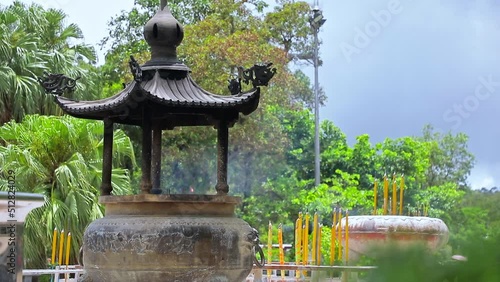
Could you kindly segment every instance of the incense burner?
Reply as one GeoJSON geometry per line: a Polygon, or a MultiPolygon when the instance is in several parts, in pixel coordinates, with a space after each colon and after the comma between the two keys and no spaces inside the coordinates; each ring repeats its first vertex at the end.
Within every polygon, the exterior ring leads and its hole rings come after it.
{"type": "Polygon", "coordinates": [[[100,202],[106,205],[106,216],[91,223],[84,233],[84,256],[85,276],[81,281],[243,281],[252,269],[255,249],[253,229],[244,221],[234,216],[234,207],[239,201],[237,197],[198,195],[136,195],[132,196],[102,196],[100,202]]]}
{"type": "MultiPolygon", "coordinates": [[[[90,224],[85,232],[83,245],[84,281],[176,281],[214,281],[242,281],[250,273],[254,262],[258,265],[264,264],[256,260],[255,253],[259,252],[262,262],[263,256],[259,244],[258,233],[245,222],[235,217],[234,210],[240,199],[229,196],[228,171],[229,132],[241,115],[248,115],[257,109],[260,99],[260,86],[266,86],[276,70],[270,68],[271,64],[259,65],[246,71],[241,69],[237,82],[252,83],[253,88],[243,91],[240,84],[231,86],[233,96],[215,94],[201,88],[192,78],[190,69],[178,59],[176,49],[184,37],[183,27],[172,15],[165,0],[161,0],[158,12],[144,26],[144,36],[151,49],[151,59],[141,66],[132,56],[129,64],[134,80],[129,83],[118,93],[105,99],[90,101],[78,101],[58,95],[54,98],[64,112],[75,117],[104,121],[103,164],[100,202],[106,206],[106,216],[90,224]],[[217,130],[217,165],[215,190],[218,195],[179,195],[161,194],[173,188],[161,183],[163,131],[186,126],[206,126],[217,130]],[[113,137],[115,124],[138,126],[142,129],[141,172],[140,195],[116,196],[113,192],[112,174],[113,166],[113,137]]],[[[43,85],[53,93],[50,75],[43,85]]]]}
{"type": "MultiPolygon", "coordinates": [[[[348,224],[349,246],[349,251],[352,255],[350,257],[356,257],[362,254],[369,254],[373,248],[386,246],[393,244],[399,247],[405,247],[417,244],[423,245],[431,251],[436,250],[443,246],[447,243],[449,234],[448,228],[442,220],[435,218],[422,217],[394,216],[349,216],[348,224]]],[[[345,217],[340,224],[345,225],[345,217]]]]}

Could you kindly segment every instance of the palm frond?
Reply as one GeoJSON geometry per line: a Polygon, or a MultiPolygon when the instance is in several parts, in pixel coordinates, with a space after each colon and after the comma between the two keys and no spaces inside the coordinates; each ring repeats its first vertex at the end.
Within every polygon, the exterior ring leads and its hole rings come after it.
{"type": "MultiPolygon", "coordinates": [[[[68,116],[59,117],[49,116],[27,115],[21,124],[13,121],[0,126],[0,137],[5,146],[0,146],[0,170],[15,169],[18,186],[27,191],[46,195],[46,201],[44,206],[29,214],[26,226],[25,239],[30,248],[26,250],[25,257],[29,267],[44,268],[46,263],[45,259],[49,256],[53,229],[70,231],[73,237],[71,245],[73,263],[82,243],[84,230],[92,221],[103,216],[104,208],[98,203],[102,169],[101,147],[103,127],[102,122],[91,121],[73,118],[68,116]]],[[[117,162],[113,171],[112,184],[115,195],[132,194],[129,171],[123,168],[124,164],[117,162]]],[[[114,146],[119,156],[134,157],[132,145],[128,137],[122,131],[117,131],[114,146]]],[[[6,181],[0,180],[0,190],[7,190],[6,181]]]]}

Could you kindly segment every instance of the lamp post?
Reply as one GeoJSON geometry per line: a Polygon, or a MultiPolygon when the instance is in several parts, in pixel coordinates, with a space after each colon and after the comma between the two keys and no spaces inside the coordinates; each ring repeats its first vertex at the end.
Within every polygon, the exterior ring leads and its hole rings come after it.
{"type": "Polygon", "coordinates": [[[315,162],[315,184],[317,187],[320,183],[320,151],[319,128],[319,83],[318,79],[319,57],[319,46],[318,33],[320,28],[326,21],[323,16],[322,12],[316,4],[312,10],[312,14],[310,18],[310,22],[314,35],[314,57],[315,83],[314,87],[315,101],[315,162]]]}

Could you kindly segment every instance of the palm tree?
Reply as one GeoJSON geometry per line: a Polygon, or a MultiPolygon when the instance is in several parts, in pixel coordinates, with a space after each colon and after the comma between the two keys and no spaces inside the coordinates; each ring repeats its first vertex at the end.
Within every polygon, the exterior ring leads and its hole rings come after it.
{"type": "Polygon", "coordinates": [[[26,111],[32,111],[35,106],[34,102],[31,98],[38,87],[36,76],[46,68],[42,59],[44,53],[37,48],[37,35],[23,32],[23,27],[20,25],[19,4],[15,3],[14,5],[7,9],[0,10],[0,112],[0,125],[13,118],[18,120],[24,115],[26,111]]]}
{"type": "Polygon", "coordinates": [[[93,99],[97,91],[92,91],[93,85],[90,80],[86,79],[93,70],[90,66],[96,58],[95,52],[93,48],[80,42],[83,37],[81,30],[74,24],[65,26],[64,21],[66,16],[61,10],[47,9],[35,4],[28,6],[16,0],[14,3],[7,7],[0,7],[0,125],[12,120],[21,121],[24,115],[36,113],[43,114],[62,114],[53,102],[52,97],[44,94],[36,79],[46,71],[57,73],[63,73],[73,78],[82,77],[84,82],[79,84],[79,89],[72,96],[77,99],[93,99]]]}
{"type": "MultiPolygon", "coordinates": [[[[102,154],[103,140],[102,142],[103,125],[99,122],[77,119],[67,116],[62,117],[27,115],[21,124],[14,121],[4,124],[0,129],[0,150],[0,175],[11,168],[16,172],[16,184],[18,191],[42,194],[46,196],[45,206],[35,210],[28,216],[25,226],[25,246],[30,246],[24,252],[28,268],[46,268],[46,258],[50,256],[52,234],[54,227],[72,232],[71,261],[76,261],[76,256],[81,245],[84,231],[87,225],[94,220],[103,216],[103,208],[98,204],[99,186],[101,182],[102,154]]],[[[114,166],[112,182],[114,194],[131,194],[130,175],[124,164],[135,165],[135,158],[130,140],[120,129],[114,133],[114,166]]],[[[0,181],[0,190],[7,190],[6,183],[0,181]]]]}

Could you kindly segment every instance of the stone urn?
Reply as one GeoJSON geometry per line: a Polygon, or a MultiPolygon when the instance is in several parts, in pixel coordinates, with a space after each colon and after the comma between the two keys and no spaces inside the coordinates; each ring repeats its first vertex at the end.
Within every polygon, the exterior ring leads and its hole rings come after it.
{"type": "MultiPolygon", "coordinates": [[[[350,258],[356,259],[361,254],[367,255],[375,247],[382,247],[394,244],[399,247],[404,247],[416,244],[421,244],[427,247],[430,251],[434,251],[445,245],[448,240],[449,232],[445,223],[441,220],[436,218],[420,217],[398,216],[387,215],[389,216],[349,216],[348,220],[349,234],[349,246],[350,258]]],[[[345,227],[345,217],[340,223],[345,227]]],[[[345,248],[345,239],[343,243],[345,248]]]]}
{"type": "Polygon", "coordinates": [[[243,282],[252,269],[255,256],[255,249],[258,244],[258,234],[244,221],[235,217],[234,210],[240,199],[236,197],[212,195],[163,195],[143,194],[126,196],[102,196],[99,201],[106,206],[105,217],[92,222],[84,232],[83,257],[85,273],[81,281],[184,281],[189,282],[216,281],[243,282]]]}

